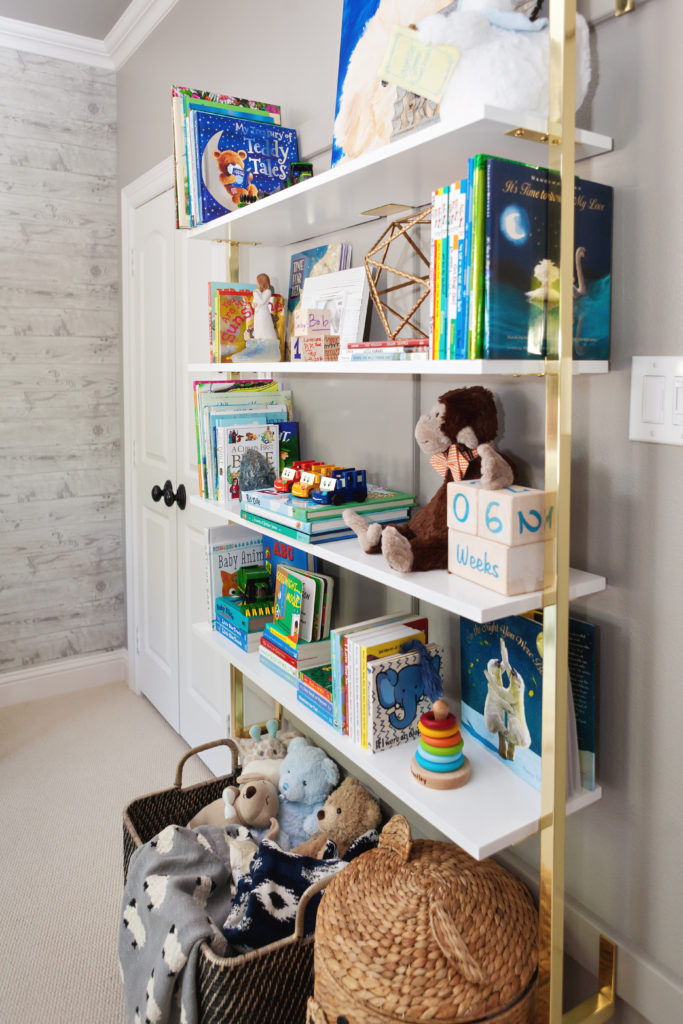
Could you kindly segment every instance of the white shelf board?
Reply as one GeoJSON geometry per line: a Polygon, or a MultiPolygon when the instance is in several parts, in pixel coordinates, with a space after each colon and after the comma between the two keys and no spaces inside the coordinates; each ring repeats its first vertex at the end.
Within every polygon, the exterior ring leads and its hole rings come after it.
{"type": "MultiPolygon", "coordinates": [[[[391,203],[401,204],[411,209],[429,204],[433,190],[465,173],[468,158],[476,153],[487,153],[527,163],[547,166],[547,145],[505,134],[517,128],[543,133],[548,129],[542,118],[482,105],[480,116],[458,124],[438,124],[422,129],[379,149],[342,163],[293,187],[274,194],[190,231],[190,237],[205,240],[220,240],[281,246],[298,242],[375,219],[375,215],[364,213],[391,203]]],[[[576,159],[581,160],[612,150],[613,143],[609,137],[582,130],[576,130],[576,159]]]]}
{"type": "MultiPolygon", "coordinates": [[[[410,809],[452,841],[479,860],[539,831],[540,792],[519,778],[495,756],[474,740],[466,740],[465,752],[473,769],[470,781],[458,791],[435,791],[419,785],[410,774],[409,761],[417,743],[408,743],[378,754],[370,754],[328,725],[298,702],[296,688],[260,663],[258,653],[245,653],[204,623],[194,625],[194,631],[223,655],[233,665],[338,753],[357,766],[359,773],[388,791],[397,803],[410,809]]],[[[602,790],[598,787],[594,792],[584,791],[567,802],[567,813],[572,813],[600,799],[602,790]]]]}
{"type": "MultiPolygon", "coordinates": [[[[239,500],[220,503],[193,496],[190,500],[192,504],[224,520],[239,523],[258,533],[282,537],[289,544],[373,581],[479,623],[493,621],[506,616],[530,611],[542,605],[542,591],[509,597],[504,596],[443,570],[403,574],[389,568],[380,554],[369,555],[362,552],[356,538],[325,544],[310,545],[288,538],[273,529],[263,528],[241,518],[239,500]]],[[[569,598],[574,599],[591,595],[604,590],[606,586],[606,578],[576,569],[570,569],[569,598]]]]}
{"type": "MultiPolygon", "coordinates": [[[[259,363],[255,362],[188,364],[188,371],[205,379],[224,374],[240,373],[249,374],[259,373],[274,374],[306,373],[331,375],[336,374],[371,374],[477,376],[543,376],[547,372],[544,359],[527,360],[459,360],[391,361],[387,362],[301,361],[270,363],[259,363]]],[[[589,360],[577,361],[572,364],[574,375],[605,373],[610,369],[608,361],[589,360]]]]}

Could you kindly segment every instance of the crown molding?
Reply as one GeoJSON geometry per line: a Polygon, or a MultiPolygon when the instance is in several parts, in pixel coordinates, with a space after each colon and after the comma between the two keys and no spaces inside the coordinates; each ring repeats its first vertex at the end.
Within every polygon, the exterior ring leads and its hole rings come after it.
{"type": "Polygon", "coordinates": [[[105,50],[110,55],[115,70],[119,69],[163,20],[179,0],[133,0],[104,39],[105,50]]]}
{"type": "Polygon", "coordinates": [[[103,41],[83,36],[0,16],[0,45],[19,50],[68,61],[114,70],[114,62],[103,41]]]}
{"type": "Polygon", "coordinates": [[[179,0],[133,0],[104,39],[100,40],[0,16],[0,45],[45,56],[117,71],[156,28],[179,0]]]}

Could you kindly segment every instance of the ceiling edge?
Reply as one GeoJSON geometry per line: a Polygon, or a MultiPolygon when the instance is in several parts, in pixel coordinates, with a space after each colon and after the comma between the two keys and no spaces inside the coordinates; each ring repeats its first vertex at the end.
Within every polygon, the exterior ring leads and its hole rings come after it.
{"type": "Polygon", "coordinates": [[[104,39],[105,50],[110,55],[115,69],[119,70],[129,58],[161,22],[176,4],[179,0],[133,0],[104,39]]]}

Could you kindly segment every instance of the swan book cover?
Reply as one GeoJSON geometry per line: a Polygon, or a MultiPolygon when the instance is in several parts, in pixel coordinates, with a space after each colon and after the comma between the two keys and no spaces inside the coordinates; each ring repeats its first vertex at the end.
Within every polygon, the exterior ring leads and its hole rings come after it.
{"type": "Polygon", "coordinates": [[[247,194],[261,198],[279,190],[287,178],[290,163],[299,160],[296,130],[269,123],[193,110],[190,114],[189,120],[194,148],[194,169],[197,180],[196,196],[198,211],[197,223],[204,223],[238,209],[240,200],[247,194]]]}
{"type": "MultiPolygon", "coordinates": [[[[559,226],[560,192],[558,176],[545,169],[490,157],[486,165],[485,290],[483,336],[483,354],[486,359],[541,358],[547,354],[548,337],[557,327],[559,312],[559,226]]],[[[573,357],[582,360],[608,360],[610,335],[613,193],[612,187],[575,178],[573,357]]]]}
{"type": "MultiPolygon", "coordinates": [[[[542,693],[543,622],[534,617],[512,616],[491,623],[479,624],[461,618],[461,723],[467,734],[482,743],[516,774],[537,789],[541,787],[542,693]]],[[[573,700],[569,700],[567,735],[568,746],[567,769],[567,795],[595,787],[596,727],[596,628],[591,624],[571,619],[569,627],[569,668],[573,700]]]]}

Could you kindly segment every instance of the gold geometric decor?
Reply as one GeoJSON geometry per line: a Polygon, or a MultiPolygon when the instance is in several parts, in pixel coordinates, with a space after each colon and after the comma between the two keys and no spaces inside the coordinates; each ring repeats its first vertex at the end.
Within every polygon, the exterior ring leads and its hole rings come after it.
{"type": "Polygon", "coordinates": [[[410,319],[429,295],[431,290],[429,278],[430,261],[421,250],[415,239],[410,236],[409,232],[418,225],[430,219],[431,215],[431,206],[419,214],[395,219],[386,229],[364,258],[364,262],[371,298],[379,315],[388,338],[395,340],[402,329],[407,325],[415,332],[414,337],[426,337],[429,336],[410,319]],[[402,239],[406,240],[425,265],[427,272],[424,276],[419,277],[387,263],[387,258],[391,245],[402,239]],[[404,315],[391,307],[382,297],[408,287],[420,289],[419,296],[407,314],[404,315]],[[377,285],[382,271],[404,279],[401,283],[378,289],[377,285]],[[400,322],[396,328],[392,331],[387,318],[387,312],[398,318],[400,322]],[[383,250],[379,258],[374,257],[383,250]]]}

